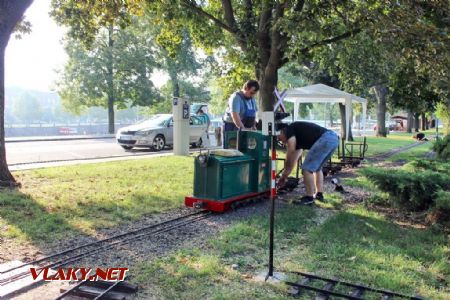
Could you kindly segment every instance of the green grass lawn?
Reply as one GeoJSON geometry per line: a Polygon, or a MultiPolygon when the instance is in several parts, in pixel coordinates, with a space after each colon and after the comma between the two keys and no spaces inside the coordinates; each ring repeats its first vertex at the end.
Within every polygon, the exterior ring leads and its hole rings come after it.
{"type": "Polygon", "coordinates": [[[2,190],[0,194],[0,237],[15,238],[20,241],[28,240],[37,243],[53,240],[80,232],[91,234],[98,228],[114,226],[126,222],[138,219],[145,215],[156,213],[181,206],[185,196],[192,193],[193,179],[193,157],[160,157],[158,158],[59,167],[17,172],[13,173],[17,180],[21,182],[23,187],[15,191],[2,190]]]}
{"type": "MultiPolygon", "coordinates": [[[[429,299],[449,299],[450,266],[448,260],[450,249],[448,236],[426,230],[403,228],[388,221],[382,217],[361,207],[344,211],[334,212],[323,224],[316,221],[319,214],[323,214],[323,210],[306,207],[290,207],[276,214],[275,254],[275,266],[277,270],[304,271],[410,294],[418,293],[429,299]]],[[[159,259],[153,263],[144,263],[133,270],[138,274],[135,281],[145,286],[150,286],[151,293],[158,298],[176,299],[292,299],[286,293],[287,287],[255,282],[251,277],[262,271],[267,271],[268,251],[268,217],[256,217],[238,223],[208,241],[205,249],[193,248],[181,249],[167,257],[159,259]],[[237,270],[232,268],[232,264],[238,264],[237,270]]]]}
{"type": "MultiPolygon", "coordinates": [[[[386,157],[386,161],[392,162],[401,161],[406,163],[415,160],[419,159],[423,159],[428,152],[431,151],[432,146],[432,142],[431,142],[421,144],[421,145],[411,148],[403,152],[395,154],[387,158],[386,157]]],[[[377,190],[374,184],[373,184],[364,176],[361,175],[354,178],[347,178],[343,180],[344,185],[346,185],[363,188],[367,190],[373,191],[377,190]]]]}
{"type": "MultiPolygon", "coordinates": [[[[386,152],[395,149],[407,146],[417,142],[411,138],[412,134],[400,133],[392,133],[394,134],[389,134],[386,138],[382,137],[368,136],[366,139],[368,145],[368,149],[365,155],[367,157],[386,152]]],[[[421,150],[412,150],[412,152],[408,152],[410,156],[425,154],[427,151],[426,149],[430,148],[431,142],[418,147],[417,148],[421,150]]],[[[392,158],[388,158],[388,160],[398,160],[405,159],[402,154],[398,154],[393,156],[392,158]]],[[[284,158],[285,156],[284,151],[278,151],[278,157],[284,158]]],[[[277,164],[277,168],[280,169],[283,167],[283,162],[279,161],[277,164]]],[[[363,142],[363,137],[355,137],[355,141],[359,142],[363,142]]],[[[332,159],[338,161],[337,156],[337,152],[336,150],[332,159]]],[[[295,176],[295,168],[292,174],[291,172],[291,176],[295,176]]],[[[359,151],[356,147],[354,151],[359,151]]]]}
{"type": "MultiPolygon", "coordinates": [[[[370,136],[367,137],[368,149],[365,156],[370,156],[381,153],[386,152],[390,150],[403,147],[412,144],[416,142],[411,136],[413,135],[411,134],[406,135],[401,133],[389,134],[386,138],[382,137],[378,137],[370,136]]],[[[355,141],[361,141],[364,139],[361,137],[355,137],[355,141]]]]}
{"type": "MultiPolygon", "coordinates": [[[[184,197],[192,193],[193,177],[193,158],[167,157],[137,160],[69,166],[14,172],[14,176],[22,183],[23,188],[16,191],[3,190],[0,194],[0,237],[14,238],[20,241],[29,240],[37,243],[46,242],[79,233],[93,234],[97,228],[108,227],[138,219],[142,216],[167,210],[182,205],[184,197]]],[[[387,138],[368,137],[369,155],[400,147],[414,142],[410,137],[392,134],[387,138]]],[[[280,157],[285,155],[279,151],[280,157]]],[[[282,162],[277,167],[282,168],[282,162]]]]}
{"type": "Polygon", "coordinates": [[[418,146],[412,148],[400,153],[394,155],[388,158],[387,159],[387,160],[392,161],[411,161],[411,160],[423,158],[427,153],[431,151],[432,146],[432,142],[430,141],[431,142],[424,143],[418,146]]]}

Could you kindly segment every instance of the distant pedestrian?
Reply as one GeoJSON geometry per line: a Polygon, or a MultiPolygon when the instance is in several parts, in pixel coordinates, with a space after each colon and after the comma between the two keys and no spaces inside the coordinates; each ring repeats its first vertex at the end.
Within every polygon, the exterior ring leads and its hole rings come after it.
{"type": "Polygon", "coordinates": [[[204,146],[209,147],[210,145],[209,133],[209,129],[211,122],[209,116],[201,109],[200,108],[197,112],[197,116],[207,125],[206,129],[203,135],[202,136],[202,140],[204,144],[204,146]]]}
{"type": "Polygon", "coordinates": [[[216,142],[218,147],[221,147],[222,145],[222,130],[221,126],[216,126],[214,130],[216,142]]]}
{"type": "Polygon", "coordinates": [[[413,139],[415,139],[419,141],[428,141],[428,139],[426,138],[424,133],[418,133],[414,135],[413,134],[413,139]]]}

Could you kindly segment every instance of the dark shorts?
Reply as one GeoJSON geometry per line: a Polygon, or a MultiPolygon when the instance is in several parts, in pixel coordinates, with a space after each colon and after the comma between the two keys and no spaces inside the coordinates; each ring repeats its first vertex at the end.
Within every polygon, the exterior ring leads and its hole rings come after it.
{"type": "Polygon", "coordinates": [[[316,141],[308,152],[302,165],[302,169],[312,173],[320,170],[327,160],[329,160],[335,150],[339,144],[339,139],[336,133],[330,130],[326,131],[328,132],[323,133],[321,137],[316,141]]]}

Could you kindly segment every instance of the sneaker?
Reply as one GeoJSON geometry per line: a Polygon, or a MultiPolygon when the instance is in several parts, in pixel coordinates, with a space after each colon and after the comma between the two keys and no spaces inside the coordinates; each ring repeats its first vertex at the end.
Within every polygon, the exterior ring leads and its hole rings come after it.
{"type": "Polygon", "coordinates": [[[321,192],[319,192],[315,194],[314,199],[316,200],[323,201],[324,199],[323,193],[321,192]]]}
{"type": "Polygon", "coordinates": [[[304,196],[299,200],[294,200],[292,203],[296,205],[310,205],[314,203],[314,198],[311,196],[304,196]]]}

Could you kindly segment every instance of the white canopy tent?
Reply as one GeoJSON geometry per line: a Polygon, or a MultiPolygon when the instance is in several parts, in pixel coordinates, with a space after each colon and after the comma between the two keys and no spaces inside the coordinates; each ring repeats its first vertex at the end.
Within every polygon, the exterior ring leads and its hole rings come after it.
{"type": "Polygon", "coordinates": [[[352,105],[353,101],[357,102],[362,104],[362,118],[363,130],[366,126],[367,100],[363,98],[354,95],[329,86],[322,84],[316,84],[299,88],[293,88],[286,91],[285,101],[294,103],[294,120],[298,120],[299,103],[342,103],[345,105],[346,117],[346,136],[348,140],[350,125],[350,120],[352,109],[352,105]]]}

